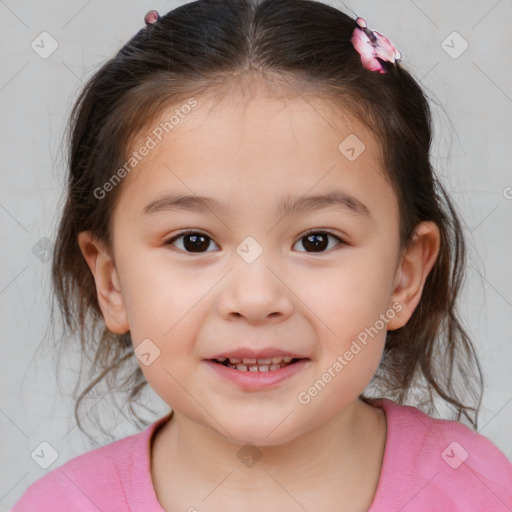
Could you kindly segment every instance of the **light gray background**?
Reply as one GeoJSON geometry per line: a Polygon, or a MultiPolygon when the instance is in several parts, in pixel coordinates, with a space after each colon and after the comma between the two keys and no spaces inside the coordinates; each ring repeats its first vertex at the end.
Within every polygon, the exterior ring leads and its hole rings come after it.
{"type": "MultiPolygon", "coordinates": [[[[0,375],[0,430],[1,434],[0,510],[7,510],[30,484],[65,461],[94,447],[75,426],[70,397],[61,395],[56,382],[53,356],[41,344],[49,322],[49,262],[41,261],[31,250],[44,236],[53,241],[62,196],[64,168],[61,142],[72,103],[86,79],[143,25],[144,14],[151,8],[164,13],[184,2],[153,0],[137,1],[30,1],[0,0],[1,65],[0,69],[1,145],[0,233],[2,243],[0,273],[0,328],[3,366],[0,375]],[[30,453],[45,440],[57,450],[59,458],[46,470],[37,466],[30,453]],[[43,60],[30,46],[44,30],[50,33],[60,46],[51,56],[43,60]]],[[[512,89],[510,63],[512,4],[510,0],[433,1],[407,0],[386,1],[354,0],[344,4],[367,19],[369,26],[386,34],[404,54],[404,64],[415,74],[440,106],[433,104],[436,126],[434,164],[463,215],[470,248],[468,278],[460,306],[461,314],[478,349],[487,383],[479,429],[512,460],[512,393],[510,363],[512,359],[512,245],[510,222],[512,215],[512,89]],[[457,31],[468,44],[468,49],[455,59],[465,42],[452,32],[457,31]]],[[[120,438],[138,431],[121,417],[112,432],[120,438]]],[[[167,407],[150,391],[146,399],[164,415],[167,407]]],[[[330,4],[343,8],[342,2],[330,4]]],[[[152,422],[157,416],[146,415],[152,422]]]]}

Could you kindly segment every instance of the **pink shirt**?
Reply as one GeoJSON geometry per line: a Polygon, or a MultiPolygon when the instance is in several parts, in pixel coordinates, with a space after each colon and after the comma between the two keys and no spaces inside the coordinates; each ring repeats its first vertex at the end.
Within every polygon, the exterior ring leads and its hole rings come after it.
{"type": "MultiPolygon", "coordinates": [[[[435,511],[466,512],[510,512],[512,508],[512,466],[503,453],[486,438],[458,422],[433,419],[416,408],[398,405],[386,399],[377,399],[373,404],[385,410],[387,421],[387,438],[379,485],[369,512],[431,512],[435,511]]],[[[30,486],[10,512],[165,512],[157,499],[150,475],[150,442],[153,431],[169,419],[167,414],[141,432],[95,449],[72,459],[44,476],[30,486]]]]}

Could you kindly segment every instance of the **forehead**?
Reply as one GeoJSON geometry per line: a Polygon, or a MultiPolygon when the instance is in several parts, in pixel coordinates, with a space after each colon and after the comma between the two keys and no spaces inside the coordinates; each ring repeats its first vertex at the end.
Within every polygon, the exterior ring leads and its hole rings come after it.
{"type": "Polygon", "coordinates": [[[382,164],[380,146],[372,132],[347,112],[333,107],[332,103],[313,96],[279,96],[263,90],[251,96],[234,93],[220,97],[197,96],[166,108],[139,133],[130,146],[128,156],[136,152],[151,139],[151,148],[124,179],[120,202],[127,202],[142,211],[150,200],[155,201],[165,191],[182,194],[209,196],[229,204],[231,211],[236,211],[237,205],[270,205],[282,197],[315,194],[332,190],[337,186],[353,195],[362,195],[371,205],[394,200],[394,196],[388,184],[382,164]],[[182,108],[188,104],[194,104],[193,108],[182,108]]]}

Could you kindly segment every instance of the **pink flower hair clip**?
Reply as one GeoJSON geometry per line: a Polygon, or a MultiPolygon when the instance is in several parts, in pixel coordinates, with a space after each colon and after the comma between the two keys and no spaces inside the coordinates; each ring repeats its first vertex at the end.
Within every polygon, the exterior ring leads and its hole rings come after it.
{"type": "Polygon", "coordinates": [[[151,10],[146,13],[146,14],[144,19],[147,26],[153,25],[159,21],[160,17],[159,12],[155,10],[151,10]]]}
{"type": "Polygon", "coordinates": [[[363,67],[368,70],[373,71],[379,71],[381,74],[386,72],[381,62],[388,62],[393,64],[402,58],[401,53],[386,36],[376,31],[370,30],[367,26],[367,22],[359,16],[356,21],[358,25],[354,30],[352,36],[351,41],[356,51],[360,54],[363,67]]]}

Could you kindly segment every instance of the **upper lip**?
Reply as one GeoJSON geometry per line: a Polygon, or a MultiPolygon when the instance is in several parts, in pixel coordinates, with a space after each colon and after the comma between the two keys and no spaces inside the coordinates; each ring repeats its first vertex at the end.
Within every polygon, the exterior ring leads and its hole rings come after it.
{"type": "Polygon", "coordinates": [[[208,359],[233,358],[246,359],[267,359],[275,356],[290,357],[297,359],[301,359],[305,357],[292,352],[270,347],[258,349],[240,347],[236,349],[223,351],[208,359]]]}

